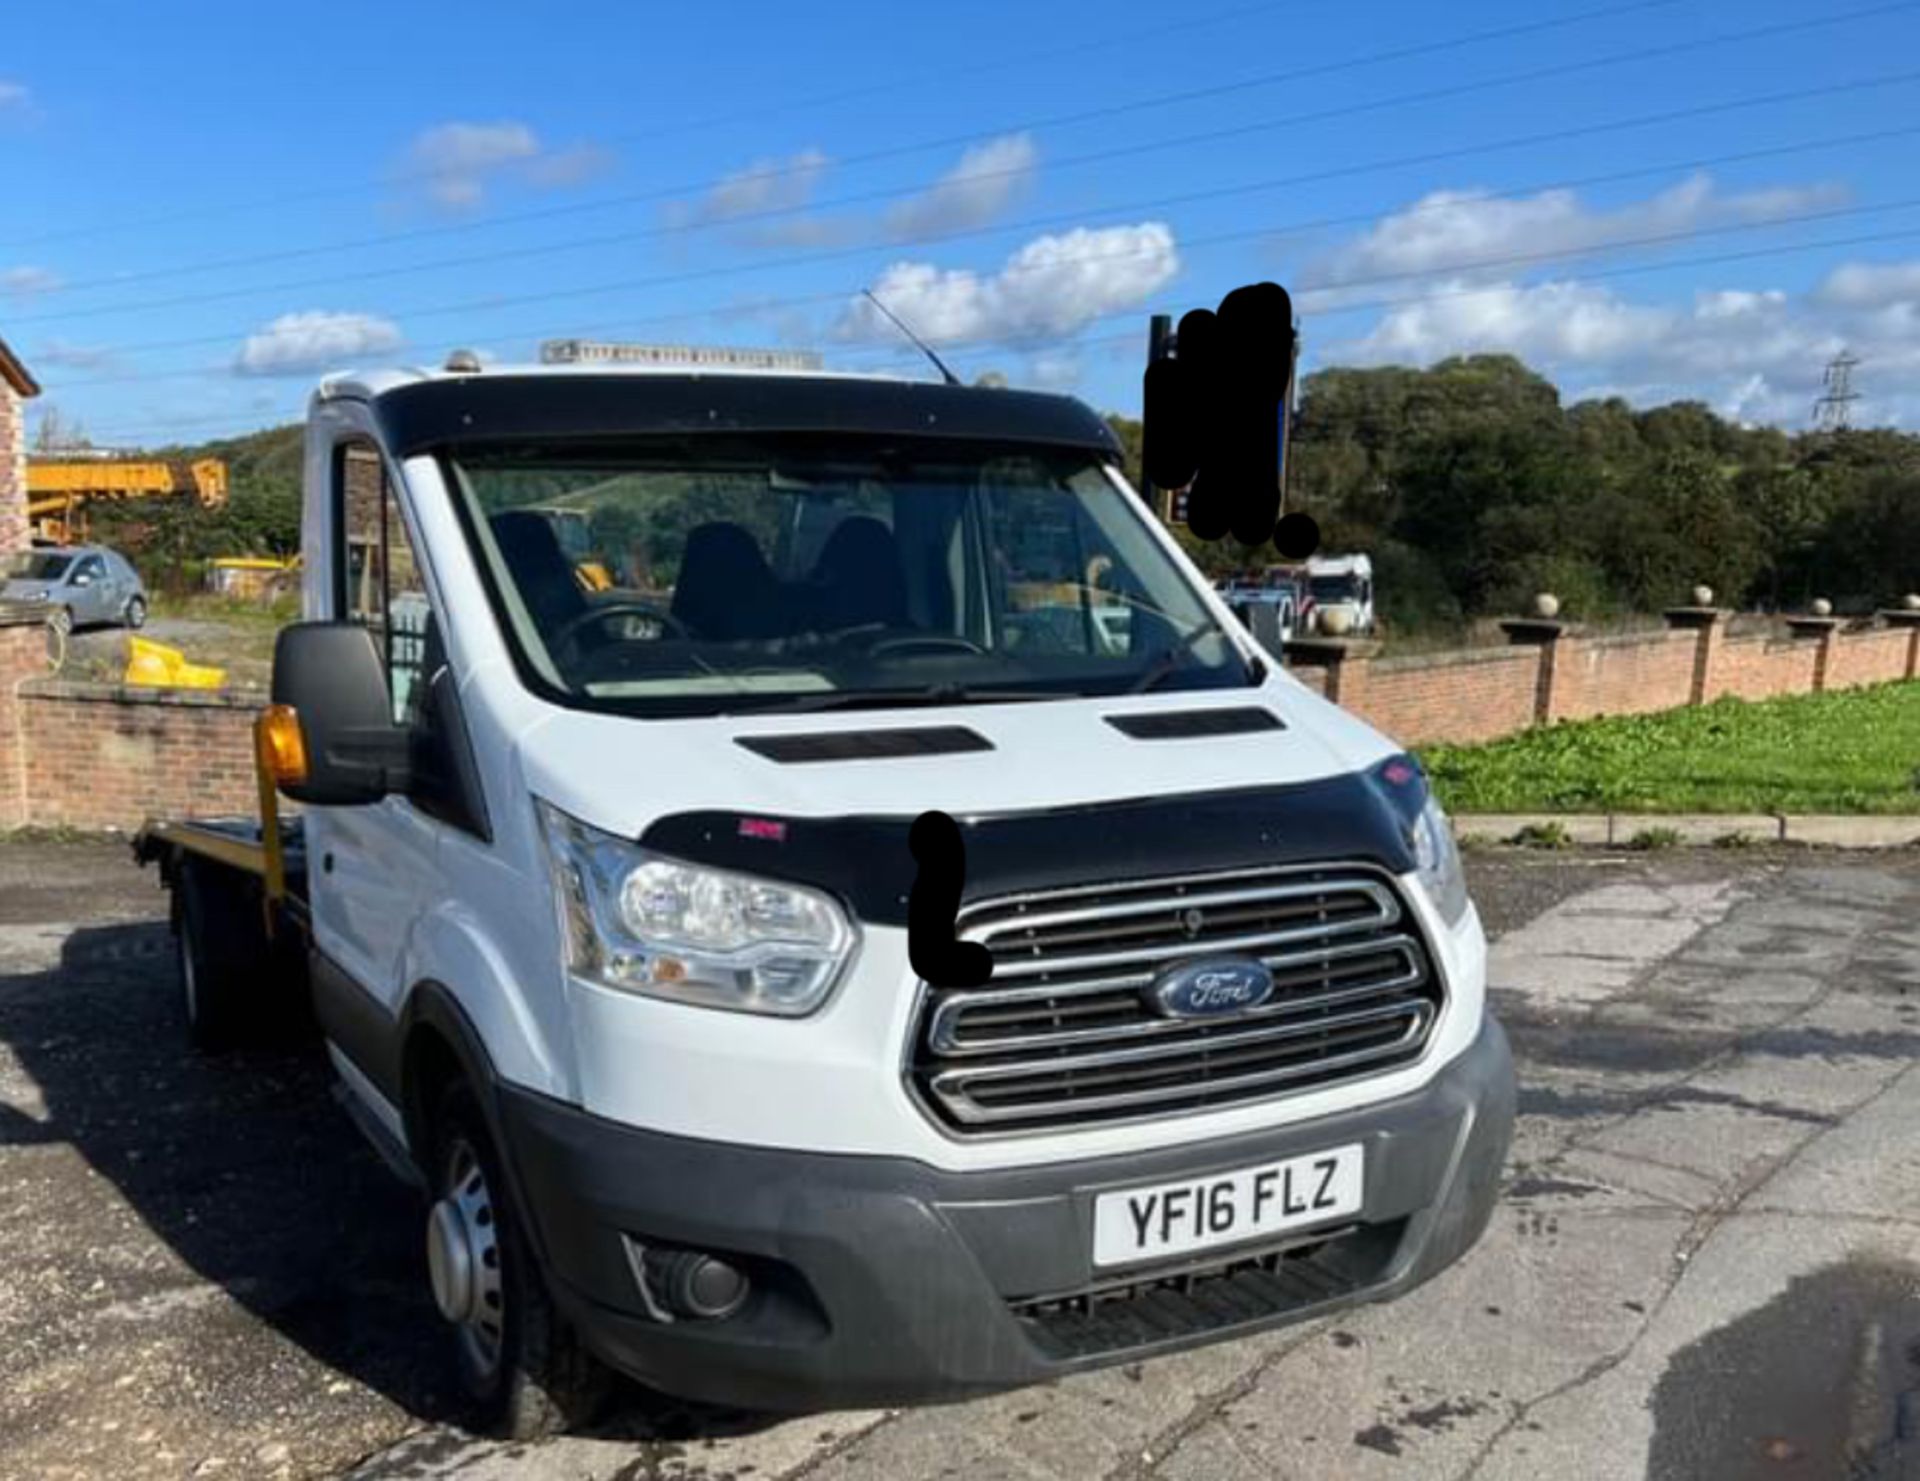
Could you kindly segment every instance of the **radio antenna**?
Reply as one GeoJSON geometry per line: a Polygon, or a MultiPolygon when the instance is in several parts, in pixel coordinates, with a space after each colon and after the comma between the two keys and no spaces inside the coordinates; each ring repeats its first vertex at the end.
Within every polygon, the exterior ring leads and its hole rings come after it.
{"type": "Polygon", "coordinates": [[[902,320],[896,315],[870,290],[863,288],[862,293],[904,336],[926,356],[940,373],[945,383],[950,386],[959,386],[963,384],[930,346],[924,341],[902,320]]]}

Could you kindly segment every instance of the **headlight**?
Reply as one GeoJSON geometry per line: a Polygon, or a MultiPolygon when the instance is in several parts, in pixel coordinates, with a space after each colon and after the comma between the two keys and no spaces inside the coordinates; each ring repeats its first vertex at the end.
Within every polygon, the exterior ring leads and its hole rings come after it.
{"type": "Polygon", "coordinates": [[[1404,827],[1407,841],[1416,861],[1416,871],[1434,905],[1448,925],[1456,924],[1464,915],[1469,901],[1461,859],[1449,820],[1437,800],[1432,795],[1420,764],[1410,756],[1395,756],[1374,769],[1370,777],[1404,827]]]}
{"type": "Polygon", "coordinates": [[[841,908],[829,896],[804,887],[667,859],[595,829],[540,801],[538,809],[554,884],[568,967],[572,974],[607,987],[720,1009],[786,1016],[810,1014],[826,1000],[853,950],[856,934],[841,908]]]}
{"type": "Polygon", "coordinates": [[[1412,841],[1419,875],[1437,909],[1449,925],[1457,923],[1464,914],[1468,903],[1468,894],[1460,855],[1449,820],[1437,800],[1429,797],[1413,826],[1412,841]]]}

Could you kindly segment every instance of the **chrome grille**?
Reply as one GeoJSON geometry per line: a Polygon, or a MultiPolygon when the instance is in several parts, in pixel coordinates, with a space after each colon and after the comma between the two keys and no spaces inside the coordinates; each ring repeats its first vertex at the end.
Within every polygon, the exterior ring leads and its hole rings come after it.
{"type": "Polygon", "coordinates": [[[910,1069],[914,1089],[935,1118],[961,1134],[988,1135],[1107,1122],[1241,1102],[1382,1071],[1419,1057],[1442,999],[1423,946],[1389,879],[1363,867],[1327,867],[1164,879],[1007,898],[970,907],[960,915],[958,935],[987,945],[994,958],[994,976],[982,989],[924,989],[910,1069]],[[1150,1008],[1145,992],[1160,971],[1179,962],[1223,953],[1258,958],[1274,973],[1275,993],[1257,1008],[1213,1019],[1168,1019],[1150,1008]]]}

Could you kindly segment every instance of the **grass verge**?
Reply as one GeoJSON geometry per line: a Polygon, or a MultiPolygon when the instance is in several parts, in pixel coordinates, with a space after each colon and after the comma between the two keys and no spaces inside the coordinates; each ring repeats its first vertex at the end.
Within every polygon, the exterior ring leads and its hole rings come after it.
{"type": "Polygon", "coordinates": [[[1920,814],[1920,682],[1894,684],[1758,702],[1724,699],[1703,707],[1553,725],[1480,746],[1423,748],[1421,754],[1443,803],[1453,813],[1566,812],[1920,814]]]}

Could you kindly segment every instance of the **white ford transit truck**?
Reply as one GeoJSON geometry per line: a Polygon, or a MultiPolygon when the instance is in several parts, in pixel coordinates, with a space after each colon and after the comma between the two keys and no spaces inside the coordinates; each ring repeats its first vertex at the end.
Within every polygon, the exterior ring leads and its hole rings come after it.
{"type": "Polygon", "coordinates": [[[1264,656],[1123,478],[1116,439],[1091,410],[1066,396],[821,373],[560,367],[483,369],[329,378],[312,398],[306,454],[304,620],[280,635],[270,708],[257,724],[261,819],[148,825],[135,845],[172,886],[188,1026],[209,1045],[241,1033],[277,989],[298,983],[357,1122],[426,1196],[426,1270],[464,1382],[496,1426],[524,1437],[579,1418],[609,1368],[691,1398],[785,1410],[953,1399],[1235,1336],[1406,1292],[1463,1254],[1488,1222],[1514,1115],[1511,1057],[1484,1000],[1484,939],[1447,823],[1415,761],[1264,656]],[[956,820],[965,850],[954,935],[991,953],[989,980],[966,988],[921,981],[909,963],[910,827],[931,809],[956,820]]]}

